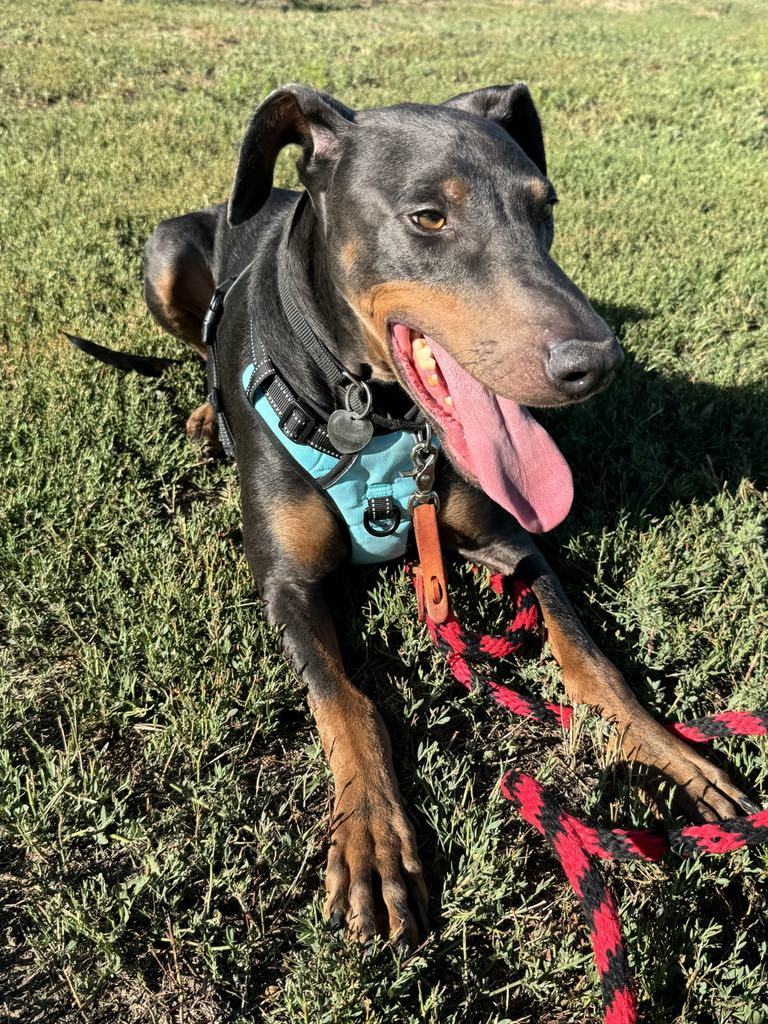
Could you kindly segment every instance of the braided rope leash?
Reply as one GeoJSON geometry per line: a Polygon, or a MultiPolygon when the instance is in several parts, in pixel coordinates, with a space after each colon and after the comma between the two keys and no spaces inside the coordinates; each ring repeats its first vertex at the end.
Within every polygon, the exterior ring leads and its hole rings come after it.
{"type": "MultiPolygon", "coordinates": [[[[637,1024],[637,997],[622,937],[617,905],[596,863],[601,859],[658,861],[671,851],[687,856],[724,853],[768,843],[768,809],[744,817],[666,831],[607,829],[591,826],[563,810],[552,792],[526,773],[507,772],[500,789],[524,819],[549,841],[577,898],[588,927],[601,988],[605,1024],[637,1024]]],[[[573,717],[572,707],[538,701],[498,682],[480,677],[471,662],[503,659],[513,655],[525,655],[540,647],[544,628],[539,607],[531,588],[518,579],[507,580],[499,574],[492,574],[489,584],[499,594],[509,594],[513,608],[513,618],[500,637],[468,632],[450,610],[444,622],[438,624],[426,615],[428,630],[439,651],[443,654],[455,679],[468,690],[485,689],[497,703],[514,714],[567,728],[573,717]]],[[[668,725],[669,731],[690,742],[703,743],[725,736],[768,736],[768,711],[748,712],[727,711],[714,716],[668,725]]]]}

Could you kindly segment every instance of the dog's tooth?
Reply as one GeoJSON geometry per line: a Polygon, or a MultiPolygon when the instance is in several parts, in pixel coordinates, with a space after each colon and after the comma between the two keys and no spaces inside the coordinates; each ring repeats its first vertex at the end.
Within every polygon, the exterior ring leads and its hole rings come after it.
{"type": "Polygon", "coordinates": [[[425,344],[425,346],[415,351],[415,359],[418,366],[421,370],[434,370],[436,367],[436,363],[432,357],[431,350],[428,345],[425,344]]]}
{"type": "Polygon", "coordinates": [[[412,348],[415,353],[426,346],[426,340],[422,337],[416,337],[412,339],[412,348]]]}
{"type": "Polygon", "coordinates": [[[448,408],[453,408],[453,400],[451,396],[445,396],[443,399],[443,404],[448,408]]]}
{"type": "Polygon", "coordinates": [[[439,376],[435,373],[429,373],[426,378],[426,382],[429,386],[436,387],[439,385],[439,376]]]}

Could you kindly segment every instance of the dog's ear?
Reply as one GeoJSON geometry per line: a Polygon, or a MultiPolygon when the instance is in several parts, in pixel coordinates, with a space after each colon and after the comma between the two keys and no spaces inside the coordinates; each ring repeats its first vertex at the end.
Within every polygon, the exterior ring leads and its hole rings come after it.
{"type": "Polygon", "coordinates": [[[254,112],[245,132],[228,208],[229,224],[236,225],[250,218],[263,206],[271,193],[275,163],[279,152],[287,144],[298,143],[303,151],[297,165],[301,182],[311,191],[326,188],[334,166],[342,150],[342,135],[353,121],[355,113],[326,94],[305,86],[289,85],[272,92],[254,112]]]}
{"type": "Polygon", "coordinates": [[[451,107],[495,121],[505,129],[542,172],[546,176],[546,157],[540,120],[527,85],[521,81],[510,85],[491,86],[460,94],[445,101],[442,105],[451,107]]]}

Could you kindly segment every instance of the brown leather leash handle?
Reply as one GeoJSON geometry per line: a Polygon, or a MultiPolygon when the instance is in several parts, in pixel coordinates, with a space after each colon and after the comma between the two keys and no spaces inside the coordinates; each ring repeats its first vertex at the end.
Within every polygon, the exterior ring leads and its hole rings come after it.
{"type": "Polygon", "coordinates": [[[420,620],[424,620],[425,614],[436,624],[442,624],[447,620],[449,613],[449,605],[447,585],[438,529],[435,504],[431,502],[424,502],[414,506],[412,513],[414,530],[420,564],[415,568],[414,577],[417,593],[420,620]]]}

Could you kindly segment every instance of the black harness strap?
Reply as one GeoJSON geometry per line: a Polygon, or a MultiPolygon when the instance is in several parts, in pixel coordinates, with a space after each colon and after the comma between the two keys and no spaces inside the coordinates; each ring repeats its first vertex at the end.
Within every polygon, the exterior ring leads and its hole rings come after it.
{"type": "Polygon", "coordinates": [[[251,323],[249,327],[249,340],[254,369],[246,387],[246,397],[252,402],[255,390],[260,387],[278,416],[280,428],[287,437],[296,443],[308,445],[318,451],[340,459],[341,455],[329,440],[325,423],[308,410],[305,404],[299,401],[296,395],[268,358],[264,348],[251,323]]]}
{"type": "MultiPolygon", "coordinates": [[[[279,419],[280,430],[295,443],[306,444],[319,451],[343,461],[345,470],[351,461],[342,457],[329,441],[325,425],[298,400],[294,392],[279,374],[265,352],[263,345],[250,323],[250,349],[253,362],[253,371],[246,388],[246,394],[250,404],[256,388],[260,386],[279,419]]],[[[209,392],[208,399],[216,412],[221,443],[228,457],[234,457],[235,451],[234,439],[224,413],[220,385],[220,375],[216,342],[219,324],[230,292],[250,268],[250,263],[238,276],[227,279],[215,289],[203,322],[202,339],[208,351],[207,363],[209,392]]],[[[334,473],[334,479],[341,475],[334,473]]]]}
{"type": "Polygon", "coordinates": [[[220,440],[226,454],[231,459],[235,454],[234,439],[224,414],[220,388],[220,378],[215,341],[219,322],[223,313],[226,296],[232,287],[242,274],[236,278],[232,277],[224,281],[216,288],[212,297],[202,325],[202,338],[207,350],[207,372],[209,392],[208,399],[216,413],[220,440]]]}

